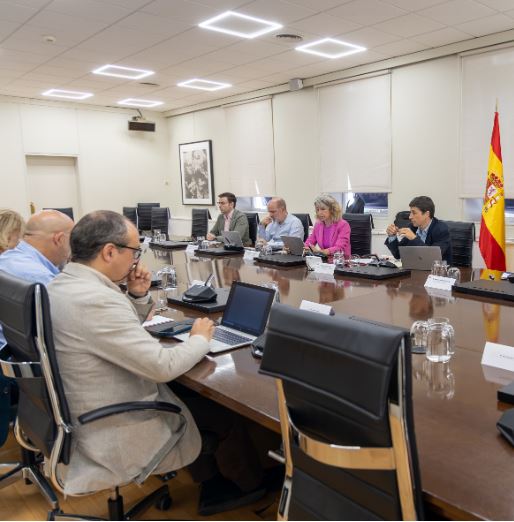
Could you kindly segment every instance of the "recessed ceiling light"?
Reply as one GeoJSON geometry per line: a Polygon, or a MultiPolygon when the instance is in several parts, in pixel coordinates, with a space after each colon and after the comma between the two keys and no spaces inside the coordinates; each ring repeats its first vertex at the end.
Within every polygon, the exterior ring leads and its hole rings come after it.
{"type": "Polygon", "coordinates": [[[228,11],[199,24],[200,27],[244,38],[254,38],[283,27],[281,24],[231,11],[228,11]]]}
{"type": "Polygon", "coordinates": [[[63,98],[77,100],[82,100],[93,96],[93,94],[91,93],[74,91],[57,89],[50,89],[40,94],[45,96],[63,98]]]}
{"type": "Polygon", "coordinates": [[[121,100],[116,103],[123,105],[137,107],[152,108],[163,104],[164,102],[160,101],[148,100],[143,99],[127,98],[128,99],[121,100]]]}
{"type": "Polygon", "coordinates": [[[191,79],[184,82],[178,83],[177,86],[203,90],[208,91],[215,91],[233,86],[231,84],[218,82],[200,79],[194,78],[196,79],[191,79]]]}
{"type": "Polygon", "coordinates": [[[361,52],[366,51],[365,47],[360,46],[332,38],[326,38],[296,47],[296,50],[332,59],[335,59],[361,52]]]}
{"type": "Polygon", "coordinates": [[[95,74],[110,76],[129,79],[141,79],[154,74],[154,71],[127,67],[107,64],[103,66],[92,71],[95,74]]]}

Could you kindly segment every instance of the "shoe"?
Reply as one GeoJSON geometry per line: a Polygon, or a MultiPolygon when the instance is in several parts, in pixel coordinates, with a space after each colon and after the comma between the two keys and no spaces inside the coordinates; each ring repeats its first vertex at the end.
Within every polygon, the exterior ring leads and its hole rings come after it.
{"type": "Polygon", "coordinates": [[[207,516],[235,509],[245,505],[250,504],[264,497],[266,493],[266,487],[259,487],[249,492],[243,492],[236,484],[220,475],[215,475],[217,476],[204,482],[200,485],[200,496],[198,506],[198,514],[202,516],[207,516]]]}

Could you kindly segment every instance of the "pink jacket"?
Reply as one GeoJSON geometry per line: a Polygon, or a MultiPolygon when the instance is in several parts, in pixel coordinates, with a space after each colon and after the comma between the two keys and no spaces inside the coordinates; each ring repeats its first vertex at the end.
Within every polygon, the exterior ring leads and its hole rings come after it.
{"type": "MultiPolygon", "coordinates": [[[[333,224],[335,225],[333,230],[329,248],[328,249],[330,254],[341,250],[346,256],[351,256],[351,250],[350,239],[351,229],[349,223],[343,219],[341,219],[333,224]]],[[[305,246],[314,246],[317,244],[322,249],[323,235],[325,227],[323,221],[317,221],[312,232],[305,242],[305,246]]]]}

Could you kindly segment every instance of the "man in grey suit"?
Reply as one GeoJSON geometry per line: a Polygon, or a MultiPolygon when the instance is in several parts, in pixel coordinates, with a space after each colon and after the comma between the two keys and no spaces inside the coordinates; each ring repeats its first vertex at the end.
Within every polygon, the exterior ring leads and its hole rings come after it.
{"type": "Polygon", "coordinates": [[[246,215],[242,212],[236,209],[237,198],[233,193],[225,192],[218,196],[218,205],[220,213],[214,226],[211,231],[207,235],[207,240],[221,240],[223,231],[235,231],[239,232],[242,241],[245,246],[251,246],[251,241],[249,235],[249,224],[246,215]]]}
{"type": "Polygon", "coordinates": [[[187,342],[170,347],[152,338],[140,324],[152,309],[153,303],[148,291],[151,283],[150,272],[139,263],[141,252],[138,231],[129,220],[112,211],[97,211],[84,216],[74,228],[70,238],[72,261],[48,286],[57,358],[72,417],[75,443],[68,466],[63,470],[66,493],[75,494],[107,488],[130,481],[142,482],[148,475],[176,470],[188,465],[195,481],[202,483],[199,512],[206,515],[233,508],[255,500],[264,495],[262,468],[243,425],[227,410],[201,397],[184,396],[183,403],[166,383],[188,371],[208,353],[214,327],[213,322],[206,318],[195,320],[187,342]],[[161,401],[175,403],[183,409],[181,415],[153,412],[131,412],[81,426],[76,418],[87,411],[111,404],[132,401],[161,401]],[[126,280],[128,291],[124,296],[117,284],[126,280]],[[209,442],[202,441],[198,428],[209,435],[209,442]]]}

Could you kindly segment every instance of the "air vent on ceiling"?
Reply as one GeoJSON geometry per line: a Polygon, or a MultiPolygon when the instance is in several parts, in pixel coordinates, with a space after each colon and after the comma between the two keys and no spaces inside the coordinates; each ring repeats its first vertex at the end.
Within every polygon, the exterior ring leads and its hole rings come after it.
{"type": "Polygon", "coordinates": [[[279,34],[275,35],[276,38],[281,40],[284,41],[298,42],[303,40],[303,37],[299,35],[295,34],[281,33],[283,34],[279,34]]]}

